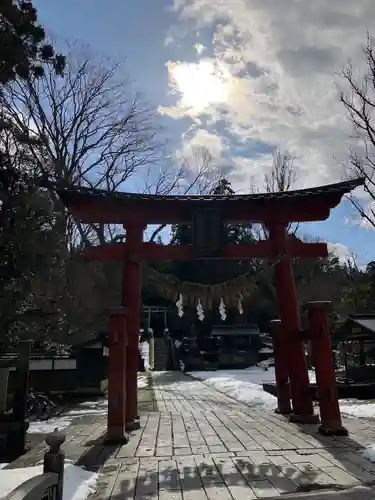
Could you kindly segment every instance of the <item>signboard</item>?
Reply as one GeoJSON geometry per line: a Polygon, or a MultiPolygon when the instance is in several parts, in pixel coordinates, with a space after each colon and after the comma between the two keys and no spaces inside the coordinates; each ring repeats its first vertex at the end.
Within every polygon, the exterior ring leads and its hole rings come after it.
{"type": "Polygon", "coordinates": [[[197,210],[193,216],[193,244],[195,257],[199,258],[219,258],[221,255],[223,247],[225,243],[225,224],[220,210],[212,209],[206,209],[204,210],[197,210]]]}

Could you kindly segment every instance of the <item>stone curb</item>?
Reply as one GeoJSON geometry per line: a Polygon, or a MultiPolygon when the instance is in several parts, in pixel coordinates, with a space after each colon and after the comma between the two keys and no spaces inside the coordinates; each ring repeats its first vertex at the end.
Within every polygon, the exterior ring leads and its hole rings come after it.
{"type": "Polygon", "coordinates": [[[358,486],[349,488],[326,489],[321,489],[317,491],[306,493],[301,492],[282,495],[272,497],[268,497],[268,500],[289,500],[295,499],[306,500],[310,499],[315,500],[348,500],[352,499],[357,500],[362,494],[364,499],[368,499],[375,498],[375,491],[372,487],[362,486],[358,486]]]}

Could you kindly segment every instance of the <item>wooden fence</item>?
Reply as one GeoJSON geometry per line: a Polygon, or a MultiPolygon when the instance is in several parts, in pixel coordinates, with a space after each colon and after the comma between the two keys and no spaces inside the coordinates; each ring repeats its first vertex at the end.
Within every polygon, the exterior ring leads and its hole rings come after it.
{"type": "MultiPolygon", "coordinates": [[[[100,387],[101,381],[107,378],[108,362],[108,350],[84,349],[75,356],[58,356],[44,355],[46,356],[32,354],[30,359],[29,374],[29,387],[39,391],[70,391],[77,390],[100,391],[100,387]]],[[[8,389],[8,393],[13,393],[16,382],[16,367],[12,365],[9,369],[8,389]]],[[[3,355],[0,360],[15,362],[17,358],[15,355],[3,355]]]]}

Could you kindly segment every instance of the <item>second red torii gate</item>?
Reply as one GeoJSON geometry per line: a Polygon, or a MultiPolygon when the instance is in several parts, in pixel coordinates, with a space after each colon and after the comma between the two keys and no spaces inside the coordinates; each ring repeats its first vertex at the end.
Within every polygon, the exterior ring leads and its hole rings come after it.
{"type": "MultiPolygon", "coordinates": [[[[292,420],[304,423],[317,422],[310,393],[307,367],[302,339],[300,318],[292,267],[292,259],[298,257],[327,257],[327,245],[323,243],[305,243],[287,238],[288,223],[325,220],[329,217],[330,210],[338,205],[344,195],[363,183],[363,178],[349,181],[316,188],[278,193],[225,196],[169,196],[122,193],[80,188],[56,187],[56,191],[71,214],[84,223],[122,224],[126,232],[126,243],[107,244],[85,249],[85,257],[95,260],[118,260],[124,263],[123,305],[127,308],[115,311],[111,319],[111,337],[108,405],[108,438],[119,441],[126,439],[126,432],[139,426],[137,395],[138,343],[141,305],[141,262],[151,260],[182,260],[197,258],[193,245],[160,245],[143,242],[143,231],[148,224],[191,224],[198,214],[204,217],[205,212],[215,210],[226,223],[237,223],[260,222],[268,228],[269,240],[253,243],[234,245],[226,244],[219,253],[203,257],[242,260],[258,257],[275,260],[275,284],[283,335],[290,339],[280,358],[289,360],[287,368],[290,383],[293,411],[292,420]]],[[[324,362],[332,364],[332,355],[327,343],[322,342],[325,349],[320,355],[324,362]]]]}

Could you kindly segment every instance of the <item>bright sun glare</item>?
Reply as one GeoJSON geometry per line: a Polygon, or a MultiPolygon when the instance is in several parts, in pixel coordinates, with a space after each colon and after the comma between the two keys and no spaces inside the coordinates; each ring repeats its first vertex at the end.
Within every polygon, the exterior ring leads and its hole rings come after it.
{"type": "Polygon", "coordinates": [[[186,108],[193,108],[195,111],[200,112],[212,104],[225,103],[228,99],[231,87],[231,76],[227,69],[220,65],[209,60],[202,60],[198,63],[169,63],[169,71],[174,89],[181,94],[180,105],[186,108]]]}

